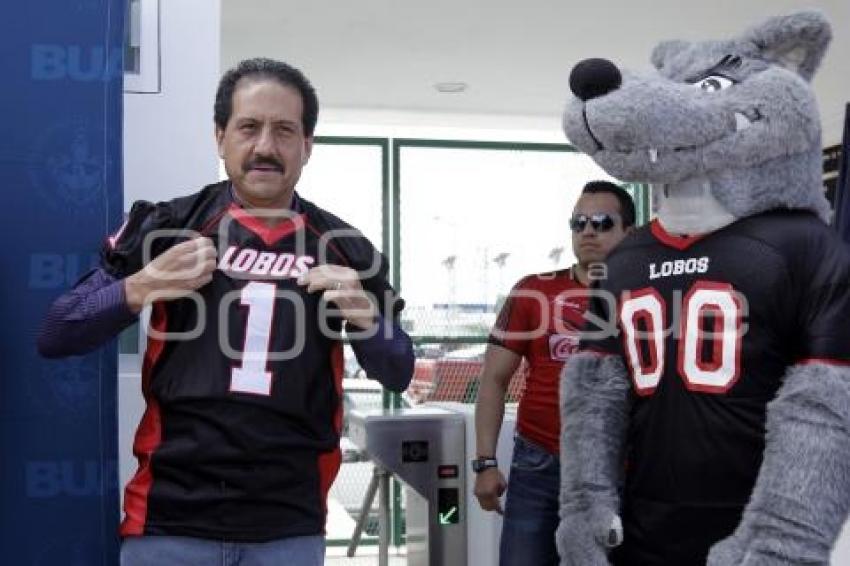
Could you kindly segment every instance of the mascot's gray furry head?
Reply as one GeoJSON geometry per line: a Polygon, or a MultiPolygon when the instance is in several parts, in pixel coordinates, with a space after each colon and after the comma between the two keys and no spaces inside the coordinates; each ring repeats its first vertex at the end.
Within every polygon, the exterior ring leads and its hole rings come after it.
{"type": "MultiPolygon", "coordinates": [[[[624,180],[653,183],[657,192],[675,201],[678,195],[705,193],[713,204],[693,198],[686,206],[691,214],[678,229],[695,233],[694,225],[711,230],[736,219],[775,208],[810,209],[826,220],[829,208],[821,187],[822,168],[820,122],[815,97],[809,84],[831,39],[831,26],[819,12],[803,12],[770,19],[732,40],[699,42],[669,41],[659,44],[650,57],[658,73],[640,75],[620,70],[611,62],[592,58],[576,65],[569,80],[573,94],[564,113],[564,130],[570,141],[612,175],[624,180]],[[713,205],[729,219],[701,227],[699,216],[713,205]]],[[[674,205],[670,218],[677,216],[674,205]]]]}

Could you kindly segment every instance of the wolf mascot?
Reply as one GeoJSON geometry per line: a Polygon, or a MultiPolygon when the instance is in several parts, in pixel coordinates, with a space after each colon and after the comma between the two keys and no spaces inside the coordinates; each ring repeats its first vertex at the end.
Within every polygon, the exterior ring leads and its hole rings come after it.
{"type": "Polygon", "coordinates": [[[658,214],[656,221],[629,236],[608,259],[608,273],[591,298],[590,323],[579,353],[566,364],[561,381],[562,457],[561,521],[556,538],[564,565],[696,566],[824,565],[850,508],[850,260],[843,243],[825,225],[829,209],[822,192],[820,129],[815,99],[809,84],[831,38],[830,26],[819,13],[808,12],[773,18],[730,41],[660,43],[651,55],[657,74],[631,74],[602,59],[583,61],[574,68],[569,82],[575,95],[567,105],[563,124],[568,138],[614,177],[653,184],[658,214]]]}

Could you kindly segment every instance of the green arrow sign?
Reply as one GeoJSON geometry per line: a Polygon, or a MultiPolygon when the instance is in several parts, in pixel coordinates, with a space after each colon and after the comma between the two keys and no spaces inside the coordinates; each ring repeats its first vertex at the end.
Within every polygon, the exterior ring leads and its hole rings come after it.
{"type": "Polygon", "coordinates": [[[440,524],[444,525],[451,524],[456,524],[458,521],[457,515],[458,507],[454,506],[449,509],[446,513],[439,513],[439,518],[440,524]]]}

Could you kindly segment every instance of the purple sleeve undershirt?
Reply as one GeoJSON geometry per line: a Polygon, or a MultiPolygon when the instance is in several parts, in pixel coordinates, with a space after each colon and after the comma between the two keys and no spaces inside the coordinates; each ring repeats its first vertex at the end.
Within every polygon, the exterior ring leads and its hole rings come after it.
{"type": "Polygon", "coordinates": [[[414,369],[414,356],[412,343],[409,337],[394,319],[390,321],[382,317],[377,317],[377,331],[365,338],[351,338],[351,345],[357,359],[369,378],[377,380],[388,389],[395,392],[402,392],[407,388],[412,377],[414,369]]]}
{"type": "Polygon", "coordinates": [[[131,312],[126,302],[123,281],[113,277],[101,268],[97,268],[73,288],[58,298],[49,308],[38,339],[38,349],[41,355],[48,358],[55,358],[86,354],[96,349],[114,337],[122,330],[137,320],[137,315],[131,312]]]}

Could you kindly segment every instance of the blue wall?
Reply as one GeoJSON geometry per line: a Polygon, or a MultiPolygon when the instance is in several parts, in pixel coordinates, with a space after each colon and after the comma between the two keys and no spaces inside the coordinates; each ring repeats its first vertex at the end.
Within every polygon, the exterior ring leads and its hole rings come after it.
{"type": "Polygon", "coordinates": [[[0,25],[0,110],[3,119],[0,140],[0,188],[4,204],[0,208],[0,361],[0,507],[0,560],[3,564],[72,565],[117,564],[118,491],[117,487],[116,356],[114,345],[84,357],[55,361],[40,360],[34,342],[48,304],[92,265],[105,234],[119,226],[122,212],[122,80],[124,0],[28,0],[5,3],[0,25]]]}

